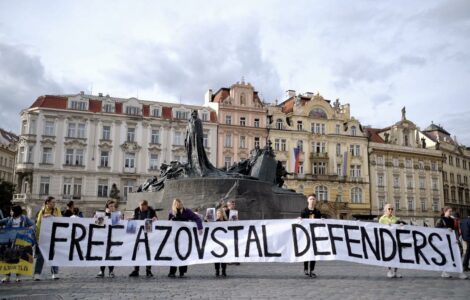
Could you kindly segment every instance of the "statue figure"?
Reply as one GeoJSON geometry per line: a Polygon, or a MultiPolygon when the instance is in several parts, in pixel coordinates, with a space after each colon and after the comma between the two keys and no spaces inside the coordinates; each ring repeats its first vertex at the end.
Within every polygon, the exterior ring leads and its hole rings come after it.
{"type": "Polygon", "coordinates": [[[385,141],[385,143],[389,143],[389,138],[390,134],[388,133],[384,133],[385,141]]]}
{"type": "Polygon", "coordinates": [[[406,107],[404,106],[401,111],[402,115],[402,121],[406,120],[406,107]]]}
{"type": "Polygon", "coordinates": [[[187,156],[189,176],[200,176],[204,177],[212,173],[219,173],[220,171],[215,168],[210,162],[206,155],[203,143],[203,132],[202,121],[198,117],[196,109],[192,114],[187,126],[185,141],[185,145],[187,156]]]}
{"type": "Polygon", "coordinates": [[[110,198],[118,200],[120,199],[120,195],[119,197],[120,190],[118,189],[116,184],[114,183],[113,182],[110,192],[110,198]]]}
{"type": "Polygon", "coordinates": [[[276,172],[276,180],[275,182],[278,187],[282,188],[283,184],[284,186],[284,181],[283,177],[285,177],[288,175],[293,175],[293,173],[289,173],[282,164],[281,161],[277,161],[276,172]]]}

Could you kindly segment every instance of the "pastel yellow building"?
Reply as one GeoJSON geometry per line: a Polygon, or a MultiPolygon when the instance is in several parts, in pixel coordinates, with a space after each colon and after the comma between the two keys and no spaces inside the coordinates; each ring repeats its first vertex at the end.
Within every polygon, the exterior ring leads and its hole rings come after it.
{"type": "Polygon", "coordinates": [[[295,91],[288,91],[287,100],[277,105],[268,106],[268,121],[269,139],[273,144],[273,148],[277,159],[281,161],[288,171],[292,173],[285,182],[286,186],[306,195],[316,193],[318,200],[318,207],[324,216],[338,219],[366,218],[370,216],[368,161],[367,150],[367,139],[358,120],[351,117],[349,104],[341,105],[337,99],[333,104],[318,94],[308,93],[301,95],[295,95],[295,91]],[[295,161],[294,148],[299,149],[298,162],[295,161]]]}

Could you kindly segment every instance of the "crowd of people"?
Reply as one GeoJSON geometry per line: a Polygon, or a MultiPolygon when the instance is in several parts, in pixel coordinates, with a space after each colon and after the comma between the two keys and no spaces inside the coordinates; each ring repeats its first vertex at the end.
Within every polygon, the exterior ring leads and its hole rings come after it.
{"type": "MultiPolygon", "coordinates": [[[[83,217],[82,213],[73,201],[69,201],[63,211],[56,207],[56,200],[51,195],[44,200],[44,205],[38,213],[35,222],[24,215],[21,207],[17,205],[11,207],[10,216],[0,219],[0,228],[35,228],[36,239],[39,243],[39,234],[43,218],[54,217],[68,217],[72,218],[83,217]]],[[[436,227],[445,228],[455,233],[463,259],[463,272],[469,272],[470,246],[470,215],[461,220],[459,214],[454,214],[451,207],[446,206],[436,223],[436,227]]],[[[172,221],[195,222],[200,235],[203,228],[203,222],[211,221],[201,215],[198,208],[193,210],[186,208],[180,199],[174,199],[167,219],[172,221]]],[[[132,217],[128,219],[154,221],[158,220],[155,209],[148,205],[148,200],[141,200],[132,217]]],[[[229,216],[235,211],[235,200],[220,201],[216,209],[214,221],[219,222],[227,221],[229,216]]],[[[304,219],[322,219],[321,213],[316,207],[316,194],[309,194],[307,198],[307,207],[301,211],[299,218],[304,219]]],[[[395,213],[392,204],[385,204],[383,214],[378,220],[380,224],[392,225],[401,223],[395,213]]],[[[44,263],[43,256],[36,243],[35,255],[36,259],[33,280],[40,281],[44,263]]],[[[106,217],[111,218],[114,213],[119,212],[119,216],[123,219],[123,214],[118,211],[118,202],[114,199],[109,199],[105,204],[103,212],[106,217]]],[[[169,278],[174,278],[179,270],[179,277],[184,277],[188,270],[188,266],[171,266],[168,274],[169,278]]],[[[304,274],[312,278],[317,277],[314,272],[316,261],[304,261],[304,274]]],[[[215,276],[227,277],[227,263],[215,263],[215,276]]],[[[402,278],[397,268],[388,268],[386,276],[390,278],[402,278]]],[[[59,269],[56,265],[50,267],[52,279],[59,279],[59,269]]],[[[135,266],[129,277],[139,277],[140,266],[135,266]]],[[[105,277],[106,266],[101,266],[97,278],[105,277]]],[[[108,266],[108,277],[115,277],[113,266],[108,266]]],[[[146,277],[154,277],[150,266],[146,266],[146,277]]],[[[440,277],[449,278],[453,276],[443,270],[440,277]]],[[[460,273],[456,276],[461,279],[468,279],[466,273],[460,273]]],[[[1,282],[9,282],[12,274],[7,274],[1,282]]],[[[22,281],[20,275],[16,273],[16,282],[22,281]]],[[[236,219],[230,220],[238,220],[238,213],[236,219]]]]}

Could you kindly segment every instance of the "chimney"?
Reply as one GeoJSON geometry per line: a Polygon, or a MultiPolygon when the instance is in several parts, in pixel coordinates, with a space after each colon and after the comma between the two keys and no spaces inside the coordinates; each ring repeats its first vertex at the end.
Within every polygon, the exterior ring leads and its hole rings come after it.
{"type": "Polygon", "coordinates": [[[212,89],[208,89],[206,93],[205,94],[205,103],[210,103],[212,100],[213,93],[212,89]]]}
{"type": "Polygon", "coordinates": [[[296,96],[296,94],[295,90],[287,90],[286,93],[286,99],[288,99],[296,96]]]}
{"type": "Polygon", "coordinates": [[[103,97],[103,94],[101,93],[98,94],[99,97],[103,97]]]}

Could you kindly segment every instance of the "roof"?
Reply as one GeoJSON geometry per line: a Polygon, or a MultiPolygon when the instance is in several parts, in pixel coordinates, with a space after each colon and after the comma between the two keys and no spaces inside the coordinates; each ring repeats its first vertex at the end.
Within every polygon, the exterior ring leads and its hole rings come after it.
{"type": "Polygon", "coordinates": [[[380,143],[385,143],[384,139],[378,134],[388,129],[369,128],[365,128],[365,130],[369,139],[371,142],[380,143]]]}
{"type": "Polygon", "coordinates": [[[17,142],[19,139],[19,137],[15,134],[11,132],[9,132],[1,128],[0,129],[0,144],[5,145],[9,145],[9,144],[17,142]]]}
{"type": "Polygon", "coordinates": [[[430,124],[432,125],[430,125],[423,130],[423,132],[427,132],[438,131],[443,133],[449,136],[450,136],[450,133],[445,130],[442,126],[437,125],[433,123],[430,124]]]}

